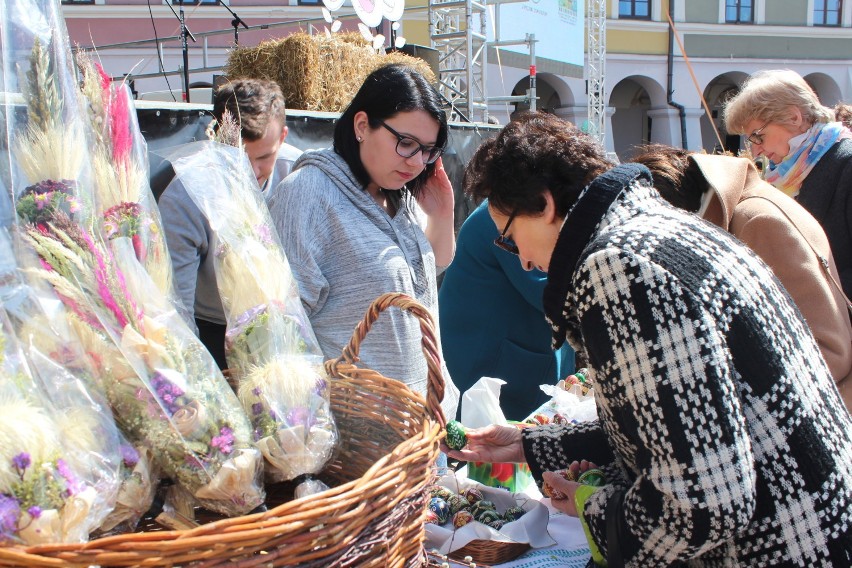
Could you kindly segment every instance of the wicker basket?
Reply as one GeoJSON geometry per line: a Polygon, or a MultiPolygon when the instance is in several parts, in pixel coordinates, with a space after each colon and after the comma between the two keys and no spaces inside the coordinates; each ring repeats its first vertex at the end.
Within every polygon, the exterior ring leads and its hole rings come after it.
{"type": "Polygon", "coordinates": [[[438,454],[438,442],[444,420],[439,404],[444,390],[432,319],[426,309],[403,294],[386,294],[374,301],[340,359],[325,363],[331,377],[331,405],[339,431],[340,443],[334,459],[323,474],[325,481],[338,485],[319,494],[283,503],[263,513],[220,520],[189,530],[130,533],[98,539],[87,543],[46,545],[29,547],[0,547],[0,566],[170,566],[221,567],[287,566],[314,567],[349,566],[384,567],[418,566],[425,563],[424,541],[425,491],[433,476],[432,466],[438,454]],[[428,361],[429,387],[427,400],[396,380],[389,379],[371,370],[356,368],[359,346],[380,312],[392,305],[408,311],[420,320],[423,350],[428,361]]]}
{"type": "Polygon", "coordinates": [[[465,557],[471,557],[474,563],[481,564],[492,565],[505,563],[515,559],[531,548],[528,543],[502,542],[489,540],[479,539],[472,541],[463,547],[448,554],[449,557],[456,560],[464,561],[465,557]]]}

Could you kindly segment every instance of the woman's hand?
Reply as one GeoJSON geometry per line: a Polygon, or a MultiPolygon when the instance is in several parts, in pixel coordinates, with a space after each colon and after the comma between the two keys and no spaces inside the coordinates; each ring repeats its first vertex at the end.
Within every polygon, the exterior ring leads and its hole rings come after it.
{"type": "Polygon", "coordinates": [[[427,223],[425,232],[434,252],[436,266],[445,267],[451,263],[455,250],[454,201],[454,191],[448,176],[443,166],[442,157],[435,162],[435,168],[418,194],[417,201],[421,208],[427,216],[427,223]]]}
{"type": "MultiPolygon", "coordinates": [[[[566,479],[560,474],[556,472],[544,472],[542,477],[545,483],[549,485],[555,490],[566,496],[564,499],[557,499],[551,498],[551,503],[553,507],[562,512],[574,517],[578,516],[574,499],[574,495],[580,484],[575,481],[570,481],[566,479]]],[[[572,462],[567,469],[572,473],[571,478],[576,479],[584,472],[590,469],[595,469],[596,465],[586,460],[572,462]]]]}
{"type": "Polygon", "coordinates": [[[510,426],[491,425],[478,429],[466,430],[467,444],[462,450],[452,450],[442,442],[441,448],[448,456],[462,461],[473,462],[498,463],[520,463],[525,461],[523,450],[521,431],[517,428],[510,426]]]}
{"type": "Polygon", "coordinates": [[[417,201],[420,206],[426,215],[430,217],[434,217],[443,218],[454,215],[454,191],[449,178],[443,166],[442,157],[435,162],[435,167],[418,194],[417,201]]]}

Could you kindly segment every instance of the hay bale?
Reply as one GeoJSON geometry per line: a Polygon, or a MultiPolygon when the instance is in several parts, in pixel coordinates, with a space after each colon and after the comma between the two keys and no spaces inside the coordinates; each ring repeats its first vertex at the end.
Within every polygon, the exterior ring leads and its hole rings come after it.
{"type": "Polygon", "coordinates": [[[392,63],[405,64],[415,69],[433,83],[437,81],[429,65],[423,60],[399,52],[379,53],[358,33],[333,34],[330,38],[324,35],[311,35],[297,33],[280,40],[265,41],[255,47],[238,47],[230,52],[224,71],[227,77],[232,79],[249,77],[267,79],[277,82],[281,87],[286,99],[288,108],[317,111],[342,112],[370,73],[379,67],[392,63]]]}

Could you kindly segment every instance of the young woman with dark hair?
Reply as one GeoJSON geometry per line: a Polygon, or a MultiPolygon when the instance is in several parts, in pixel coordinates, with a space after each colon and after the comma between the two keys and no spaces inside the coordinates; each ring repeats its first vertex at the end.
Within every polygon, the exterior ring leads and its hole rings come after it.
{"type": "MultiPolygon", "coordinates": [[[[454,191],[440,159],[447,140],[447,122],[436,91],[418,72],[402,65],[388,65],[370,74],[336,125],[333,148],[305,153],[294,165],[293,173],[268,195],[268,204],[300,291],[301,297],[325,357],[338,357],[371,302],[385,292],[403,292],[420,301],[438,321],[436,271],[450,263],[454,253],[454,191]]],[[[360,348],[361,363],[422,393],[426,391],[426,363],[421,352],[421,337],[418,321],[405,314],[392,312],[380,318],[360,348]]],[[[447,416],[454,417],[459,395],[444,367],[445,389],[444,406],[447,416]]]]}

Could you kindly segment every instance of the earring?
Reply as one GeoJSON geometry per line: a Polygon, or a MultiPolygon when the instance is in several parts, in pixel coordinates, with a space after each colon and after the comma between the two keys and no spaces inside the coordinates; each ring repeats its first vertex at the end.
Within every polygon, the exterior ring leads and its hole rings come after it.
{"type": "Polygon", "coordinates": [[[362,137],[359,136],[357,137],[356,138],[359,143],[362,142],[362,137]]]}

